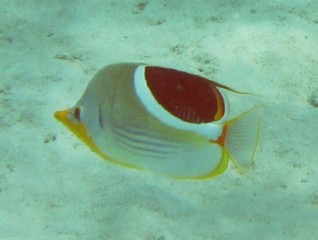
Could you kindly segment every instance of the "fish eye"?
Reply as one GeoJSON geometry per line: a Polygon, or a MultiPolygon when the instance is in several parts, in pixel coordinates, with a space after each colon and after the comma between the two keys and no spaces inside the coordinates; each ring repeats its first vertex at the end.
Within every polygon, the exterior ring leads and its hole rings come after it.
{"type": "Polygon", "coordinates": [[[80,116],[81,112],[80,114],[80,108],[78,107],[77,106],[74,110],[73,115],[74,113],[75,118],[79,121],[80,121],[80,116]]]}

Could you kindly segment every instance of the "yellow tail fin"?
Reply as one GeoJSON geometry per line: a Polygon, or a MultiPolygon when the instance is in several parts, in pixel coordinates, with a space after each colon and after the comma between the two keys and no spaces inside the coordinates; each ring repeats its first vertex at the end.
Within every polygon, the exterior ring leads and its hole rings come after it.
{"type": "Polygon", "coordinates": [[[258,143],[260,128],[261,116],[262,114],[261,107],[255,107],[241,114],[225,123],[224,129],[226,129],[226,135],[224,141],[224,149],[229,156],[232,161],[239,170],[243,171],[251,168],[258,143]]]}

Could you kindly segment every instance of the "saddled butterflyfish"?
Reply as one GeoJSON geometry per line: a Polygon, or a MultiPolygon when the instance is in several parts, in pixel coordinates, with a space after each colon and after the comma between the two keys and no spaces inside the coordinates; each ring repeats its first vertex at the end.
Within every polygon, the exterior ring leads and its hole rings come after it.
{"type": "Polygon", "coordinates": [[[134,63],[122,63],[107,66],[101,69],[92,79],[83,95],[73,108],[55,112],[55,117],[66,126],[95,152],[105,159],[123,166],[139,169],[143,169],[177,178],[206,179],[223,173],[228,166],[230,159],[239,170],[250,168],[253,164],[253,160],[258,141],[260,121],[260,111],[256,108],[251,109],[231,119],[226,119],[229,104],[224,95],[226,91],[238,92],[233,89],[200,76],[173,69],[134,63]]]}

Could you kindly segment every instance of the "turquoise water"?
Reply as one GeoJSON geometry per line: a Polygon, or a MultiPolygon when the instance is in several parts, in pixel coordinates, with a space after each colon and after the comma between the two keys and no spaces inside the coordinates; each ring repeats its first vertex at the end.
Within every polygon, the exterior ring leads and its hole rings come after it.
{"type": "Polygon", "coordinates": [[[253,1],[96,1],[36,1],[0,0],[0,112],[0,216],[0,239],[143,239],[147,240],[194,239],[265,239],[316,239],[318,235],[318,160],[316,150],[318,131],[317,127],[318,111],[317,105],[318,91],[318,17],[316,11],[318,3],[314,1],[273,1],[261,3],[253,1]],[[119,62],[140,62],[169,67],[201,75],[238,90],[257,94],[252,96],[229,94],[231,115],[257,105],[264,105],[260,142],[255,158],[255,166],[252,171],[244,174],[237,173],[232,163],[224,174],[206,181],[177,180],[146,172],[116,166],[102,160],[55,120],[52,115],[56,110],[72,106],[82,94],[93,75],[103,66],[119,62]]]}

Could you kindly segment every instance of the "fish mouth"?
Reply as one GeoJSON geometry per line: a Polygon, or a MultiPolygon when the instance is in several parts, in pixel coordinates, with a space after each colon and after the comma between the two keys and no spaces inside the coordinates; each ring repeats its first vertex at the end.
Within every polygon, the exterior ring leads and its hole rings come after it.
{"type": "Polygon", "coordinates": [[[64,124],[65,123],[65,119],[67,119],[71,113],[70,109],[66,109],[64,110],[56,111],[54,114],[54,116],[56,119],[64,124]]]}
{"type": "Polygon", "coordinates": [[[75,135],[91,148],[91,150],[95,152],[100,153],[100,152],[93,140],[89,134],[84,124],[80,121],[74,117],[73,110],[72,108],[68,109],[62,110],[54,112],[54,117],[64,125],[75,135]]]}

